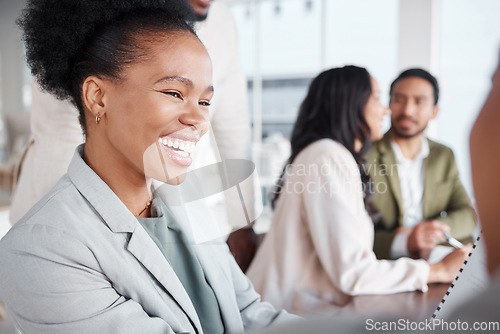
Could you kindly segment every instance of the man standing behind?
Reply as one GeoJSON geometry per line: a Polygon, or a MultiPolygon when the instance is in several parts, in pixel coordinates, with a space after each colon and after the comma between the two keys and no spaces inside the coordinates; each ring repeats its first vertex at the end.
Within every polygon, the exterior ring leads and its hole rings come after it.
{"type": "Polygon", "coordinates": [[[390,86],[391,128],[380,141],[374,143],[366,157],[370,174],[374,181],[376,193],[373,199],[373,205],[380,211],[381,217],[376,227],[374,250],[378,258],[397,258],[403,256],[428,259],[432,249],[439,243],[445,241],[444,233],[449,232],[457,239],[464,239],[470,237],[475,225],[476,216],[466,192],[461,182],[452,150],[425,137],[424,133],[429,121],[438,115],[438,106],[439,88],[436,78],[423,69],[410,69],[401,73],[390,86]]]}
{"type": "MultiPolygon", "coordinates": [[[[219,1],[207,0],[188,0],[197,18],[196,31],[210,55],[213,66],[214,96],[211,102],[211,130],[198,144],[197,157],[193,162],[193,167],[197,168],[228,159],[249,159],[251,154],[251,130],[249,116],[247,109],[246,82],[244,74],[239,61],[236,24],[228,7],[219,1]]],[[[234,257],[243,271],[249,266],[256,249],[256,236],[251,225],[247,225],[249,217],[242,220],[241,213],[241,201],[237,198],[229,198],[225,196],[225,226],[233,231],[228,237],[227,242],[234,257]]],[[[246,209],[254,211],[250,216],[258,212],[261,199],[252,187],[247,185],[242,191],[247,205],[246,209]]]]}

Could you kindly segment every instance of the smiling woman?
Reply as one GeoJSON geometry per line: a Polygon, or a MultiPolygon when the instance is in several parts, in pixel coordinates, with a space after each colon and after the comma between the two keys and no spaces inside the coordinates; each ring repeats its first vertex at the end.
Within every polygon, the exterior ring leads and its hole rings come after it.
{"type": "MultiPolygon", "coordinates": [[[[118,188],[126,186],[125,180],[130,180],[131,187],[152,178],[165,182],[178,184],[182,181],[178,178],[184,174],[192,161],[190,155],[199,139],[207,132],[209,119],[208,108],[213,93],[211,63],[207,51],[194,34],[183,32],[175,33],[147,42],[147,47],[153,56],[146,60],[125,68],[120,75],[120,81],[92,76],[87,77],[82,86],[84,106],[90,111],[86,114],[87,136],[84,159],[100,177],[118,188]],[[100,118],[100,122],[91,122],[96,117],[100,118]]],[[[133,199],[129,207],[134,212],[151,196],[145,192],[142,198],[133,199]],[[137,203],[139,207],[130,207],[137,203]]],[[[139,196],[138,192],[132,192],[135,196],[139,196]]]]}
{"type": "MultiPolygon", "coordinates": [[[[136,0],[30,0],[19,22],[24,31],[28,61],[37,80],[46,91],[74,103],[80,114],[80,122],[87,141],[76,150],[67,173],[52,190],[23,217],[0,242],[0,293],[15,324],[22,333],[202,333],[242,332],[246,328],[254,329],[294,317],[263,303],[235,262],[222,240],[198,244],[193,241],[195,223],[203,222],[202,226],[205,231],[213,225],[201,202],[188,210],[181,205],[180,192],[196,144],[208,129],[208,107],[213,94],[211,61],[204,46],[186,21],[190,16],[186,1],[136,0]]],[[[196,186],[196,179],[189,184],[196,186]]]]}

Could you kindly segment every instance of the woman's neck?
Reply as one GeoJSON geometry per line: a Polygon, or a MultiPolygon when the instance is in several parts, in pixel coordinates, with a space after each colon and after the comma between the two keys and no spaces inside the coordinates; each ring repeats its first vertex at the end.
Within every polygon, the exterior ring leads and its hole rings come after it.
{"type": "Polygon", "coordinates": [[[361,141],[359,139],[355,139],[354,144],[354,149],[356,153],[359,153],[363,145],[361,141]]]}
{"type": "Polygon", "coordinates": [[[150,211],[147,204],[151,199],[151,179],[146,177],[139,171],[130,168],[128,164],[118,160],[116,156],[107,153],[102,146],[96,146],[92,140],[87,139],[84,149],[84,154],[83,159],[87,164],[110,188],[135,216],[145,217],[149,216],[150,211]]]}

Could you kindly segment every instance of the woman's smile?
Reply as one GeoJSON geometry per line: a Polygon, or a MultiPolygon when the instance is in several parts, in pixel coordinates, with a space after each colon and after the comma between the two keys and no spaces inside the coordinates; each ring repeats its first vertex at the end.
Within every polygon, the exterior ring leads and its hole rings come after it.
{"type": "Polygon", "coordinates": [[[170,159],[180,165],[185,167],[189,167],[192,162],[191,153],[193,153],[196,145],[200,138],[199,134],[180,134],[176,133],[167,136],[159,137],[158,142],[163,151],[170,159]]]}

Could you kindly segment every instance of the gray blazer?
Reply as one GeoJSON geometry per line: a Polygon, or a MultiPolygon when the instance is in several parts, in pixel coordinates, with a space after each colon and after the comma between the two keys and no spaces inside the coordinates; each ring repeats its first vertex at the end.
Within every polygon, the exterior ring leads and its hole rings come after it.
{"type": "MultiPolygon", "coordinates": [[[[203,333],[195,310],[185,290],[167,261],[153,241],[132,214],[112,191],[82,160],[83,146],[79,146],[66,174],[53,189],[24,216],[0,242],[0,294],[14,323],[22,333],[203,333]]],[[[252,285],[236,264],[224,242],[216,240],[197,244],[193,246],[207,278],[218,300],[226,333],[238,333],[248,329],[256,329],[296,317],[285,312],[277,312],[270,304],[261,302],[252,285]]],[[[189,220],[209,223],[206,213],[201,207],[200,210],[189,210],[189,220]]]]}

